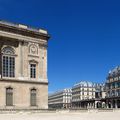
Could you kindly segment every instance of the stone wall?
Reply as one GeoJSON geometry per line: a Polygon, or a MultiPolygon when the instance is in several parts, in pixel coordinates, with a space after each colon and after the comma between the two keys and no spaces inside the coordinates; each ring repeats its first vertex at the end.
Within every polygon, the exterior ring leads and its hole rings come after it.
{"type": "Polygon", "coordinates": [[[30,103],[30,89],[32,88],[36,88],[37,90],[37,105],[35,108],[43,109],[47,109],[48,107],[48,88],[47,69],[47,43],[49,38],[46,30],[43,34],[41,31],[40,31],[28,29],[27,27],[23,28],[19,27],[19,25],[17,26],[6,24],[0,22],[0,108],[8,108],[6,105],[6,88],[9,87],[13,88],[13,106],[9,107],[11,108],[23,108],[21,109],[27,108],[31,108],[30,103]],[[15,77],[3,77],[2,72],[2,52],[3,48],[8,47],[8,46],[13,48],[15,52],[15,77]],[[36,77],[31,79],[30,75],[30,63],[35,63],[36,65],[36,77]]]}

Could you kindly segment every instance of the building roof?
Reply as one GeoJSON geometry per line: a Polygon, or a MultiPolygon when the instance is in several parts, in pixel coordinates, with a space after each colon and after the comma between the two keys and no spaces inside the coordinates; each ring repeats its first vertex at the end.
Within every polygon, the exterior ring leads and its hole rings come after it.
{"type": "Polygon", "coordinates": [[[19,24],[13,23],[6,21],[0,20],[0,26],[1,30],[6,31],[10,30],[9,31],[9,32],[13,32],[13,30],[15,34],[16,33],[28,35],[33,34],[32,36],[38,36],[36,37],[40,36],[43,36],[47,38],[48,40],[50,37],[46,29],[45,31],[44,29],[31,27],[23,24],[19,24]]]}
{"type": "Polygon", "coordinates": [[[80,82],[74,85],[75,86],[79,86],[90,87],[95,86],[95,83],[87,81],[80,81],[80,82]]]}
{"type": "Polygon", "coordinates": [[[109,76],[116,75],[119,73],[120,73],[120,66],[118,66],[113,69],[109,71],[109,76]]]}
{"type": "Polygon", "coordinates": [[[64,88],[66,89],[59,90],[49,94],[49,96],[57,95],[58,94],[62,93],[66,93],[70,92],[71,94],[72,90],[71,88],[64,88]]]}

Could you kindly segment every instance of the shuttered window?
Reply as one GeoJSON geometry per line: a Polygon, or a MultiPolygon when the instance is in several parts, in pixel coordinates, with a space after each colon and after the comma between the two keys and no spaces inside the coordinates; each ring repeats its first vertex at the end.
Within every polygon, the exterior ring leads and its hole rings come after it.
{"type": "Polygon", "coordinates": [[[36,106],[36,89],[31,89],[30,94],[30,102],[31,106],[36,106]]]}
{"type": "Polygon", "coordinates": [[[11,88],[6,88],[6,106],[13,106],[13,89],[11,88]]]}

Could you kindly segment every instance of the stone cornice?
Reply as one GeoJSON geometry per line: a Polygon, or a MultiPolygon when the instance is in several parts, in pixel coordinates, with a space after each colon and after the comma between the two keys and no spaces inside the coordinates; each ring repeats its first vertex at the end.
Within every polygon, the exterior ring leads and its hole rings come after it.
{"type": "Polygon", "coordinates": [[[32,42],[41,44],[46,45],[47,45],[47,41],[45,40],[40,39],[32,37],[25,36],[18,34],[8,32],[2,31],[0,29],[0,37],[2,37],[9,38],[14,40],[15,39],[21,41],[32,42]]]}
{"type": "Polygon", "coordinates": [[[50,37],[47,31],[43,29],[40,29],[31,27],[21,24],[17,24],[4,21],[1,21],[0,19],[0,29],[3,31],[11,32],[12,33],[21,34],[27,36],[33,36],[38,38],[42,37],[46,39],[47,41],[50,37]]]}
{"type": "Polygon", "coordinates": [[[25,80],[13,79],[1,78],[0,81],[3,82],[14,82],[19,83],[17,82],[21,83],[25,83],[38,84],[44,84],[48,85],[48,81],[43,81],[29,80],[25,80]]]}

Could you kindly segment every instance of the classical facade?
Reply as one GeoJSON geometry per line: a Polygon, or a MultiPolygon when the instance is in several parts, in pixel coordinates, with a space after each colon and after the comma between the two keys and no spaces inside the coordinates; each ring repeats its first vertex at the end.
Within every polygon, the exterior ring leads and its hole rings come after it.
{"type": "Polygon", "coordinates": [[[106,86],[106,104],[108,108],[120,108],[120,66],[117,66],[117,67],[110,71],[107,77],[106,86]]]}
{"type": "Polygon", "coordinates": [[[49,95],[48,100],[49,109],[50,108],[70,108],[71,107],[72,93],[71,89],[63,89],[65,90],[58,91],[49,95]]]}
{"type": "Polygon", "coordinates": [[[47,45],[49,37],[49,36],[46,30],[30,28],[30,27],[24,25],[18,24],[9,23],[4,21],[0,21],[0,109],[5,109],[9,108],[14,109],[20,108],[21,109],[34,109],[32,108],[41,109],[47,109],[48,107],[48,88],[47,69],[47,45]]]}

